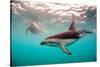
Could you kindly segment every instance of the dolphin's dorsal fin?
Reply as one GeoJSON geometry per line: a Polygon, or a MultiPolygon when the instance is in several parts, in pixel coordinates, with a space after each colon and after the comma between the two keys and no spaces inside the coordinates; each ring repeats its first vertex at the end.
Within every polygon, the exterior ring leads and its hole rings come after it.
{"type": "Polygon", "coordinates": [[[75,24],[74,26],[75,21],[72,21],[71,26],[70,24],[69,30],[76,31],[75,24]]]}
{"type": "Polygon", "coordinates": [[[66,54],[71,55],[72,55],[69,51],[69,50],[64,47],[65,46],[60,46],[60,47],[66,54]]]}

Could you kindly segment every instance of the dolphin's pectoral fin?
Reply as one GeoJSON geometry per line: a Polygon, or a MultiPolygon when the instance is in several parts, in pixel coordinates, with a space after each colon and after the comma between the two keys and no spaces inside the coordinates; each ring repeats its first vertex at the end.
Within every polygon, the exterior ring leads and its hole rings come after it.
{"type": "Polygon", "coordinates": [[[72,55],[70,51],[63,46],[60,46],[60,47],[66,54],[71,55],[72,55]]]}
{"type": "MultiPolygon", "coordinates": [[[[64,47],[66,43],[66,39],[65,41],[63,40],[59,42],[58,41],[58,46],[62,49],[60,50],[64,50],[62,51],[69,55],[72,55],[70,51],[64,47]]],[[[67,42],[68,42],[68,41],[67,40],[67,42]]]]}

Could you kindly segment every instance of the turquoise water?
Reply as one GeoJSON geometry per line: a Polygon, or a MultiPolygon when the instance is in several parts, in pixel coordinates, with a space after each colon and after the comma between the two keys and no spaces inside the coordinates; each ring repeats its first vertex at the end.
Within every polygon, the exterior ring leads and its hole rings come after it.
{"type": "MultiPolygon", "coordinates": [[[[68,63],[85,62],[96,61],[96,34],[95,32],[91,34],[87,34],[82,38],[76,42],[67,47],[72,54],[73,55],[68,55],[63,52],[62,50],[57,47],[44,46],[40,45],[41,41],[43,41],[47,36],[52,35],[51,33],[56,31],[57,32],[61,31],[67,27],[62,26],[61,28],[53,29],[51,28],[55,28],[54,27],[50,28],[50,27],[51,26],[47,27],[51,29],[47,29],[49,30],[47,35],[37,34],[36,33],[34,34],[30,32],[28,32],[27,36],[25,33],[26,28],[27,28],[23,20],[25,20],[19,16],[15,15],[12,15],[12,20],[11,27],[12,25],[11,38],[11,54],[12,60],[11,58],[12,64],[12,65],[17,66],[34,65],[52,64],[64,63],[68,63]]],[[[84,28],[90,30],[94,27],[94,26],[93,22],[89,20],[86,24],[82,26],[82,24],[78,24],[78,22],[76,25],[79,29],[84,28]]],[[[46,20],[45,22],[47,22],[46,20]]],[[[68,23],[67,25],[69,25],[68,23]]]]}

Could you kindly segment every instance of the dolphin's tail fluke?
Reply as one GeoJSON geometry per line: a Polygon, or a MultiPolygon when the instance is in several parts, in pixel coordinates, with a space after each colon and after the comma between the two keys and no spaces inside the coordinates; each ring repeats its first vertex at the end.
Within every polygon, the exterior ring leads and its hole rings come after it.
{"type": "Polygon", "coordinates": [[[78,32],[81,34],[82,33],[87,33],[85,34],[89,33],[93,33],[93,31],[89,31],[89,30],[84,29],[78,32]]]}

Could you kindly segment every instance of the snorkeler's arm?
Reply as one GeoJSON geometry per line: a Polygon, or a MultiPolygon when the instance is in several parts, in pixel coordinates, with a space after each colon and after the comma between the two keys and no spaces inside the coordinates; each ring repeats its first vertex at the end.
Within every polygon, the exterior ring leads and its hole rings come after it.
{"type": "Polygon", "coordinates": [[[29,26],[26,30],[25,34],[27,35],[29,28],[29,26]]]}

